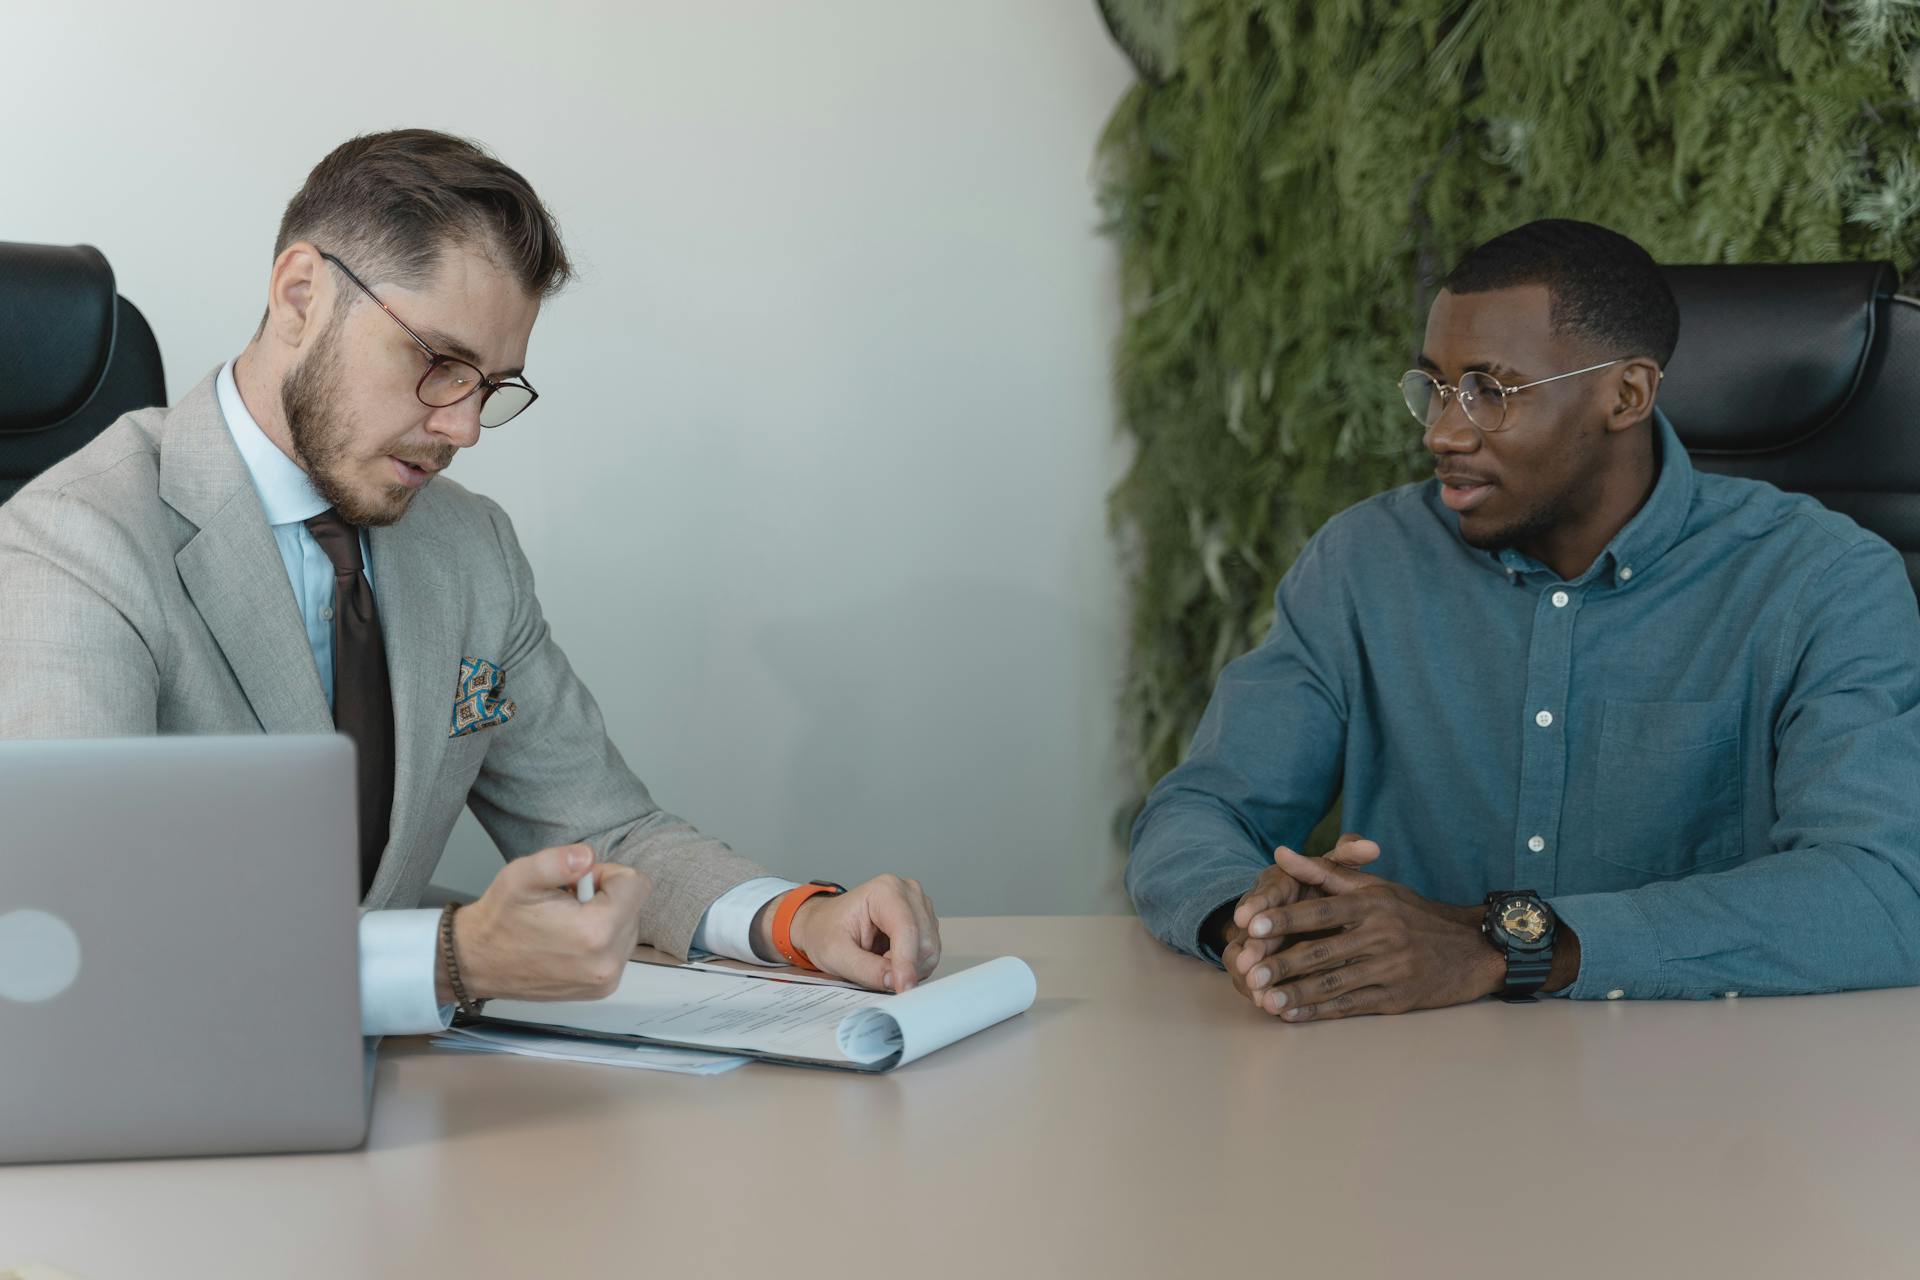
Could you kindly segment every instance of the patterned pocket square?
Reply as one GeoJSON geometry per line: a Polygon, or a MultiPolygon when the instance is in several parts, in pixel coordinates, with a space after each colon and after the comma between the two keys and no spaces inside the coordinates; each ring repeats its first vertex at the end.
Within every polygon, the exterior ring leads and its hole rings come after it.
{"type": "Polygon", "coordinates": [[[511,720],[515,712],[515,703],[503,697],[504,674],[497,665],[487,660],[468,656],[461,660],[457,690],[448,736],[452,738],[471,734],[511,720]]]}

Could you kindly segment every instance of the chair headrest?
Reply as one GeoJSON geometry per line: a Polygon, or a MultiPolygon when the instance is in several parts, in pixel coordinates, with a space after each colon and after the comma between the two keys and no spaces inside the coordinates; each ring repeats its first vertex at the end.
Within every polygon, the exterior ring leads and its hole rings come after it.
{"type": "Polygon", "coordinates": [[[113,346],[117,295],[112,271],[103,255],[91,246],[52,246],[0,242],[0,377],[0,434],[35,431],[68,418],[89,399],[105,374],[113,346]]]}
{"type": "Polygon", "coordinates": [[[1783,447],[1815,433],[1841,413],[1857,389],[1874,342],[1879,300],[1896,292],[1898,277],[1891,262],[1669,266],[1662,268],[1676,296],[1681,320],[1680,336],[1658,399],[1692,452],[1753,453],[1783,447]]]}

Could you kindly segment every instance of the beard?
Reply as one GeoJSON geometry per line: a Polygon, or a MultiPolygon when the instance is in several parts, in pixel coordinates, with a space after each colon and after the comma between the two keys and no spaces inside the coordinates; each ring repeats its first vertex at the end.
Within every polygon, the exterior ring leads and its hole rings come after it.
{"type": "Polygon", "coordinates": [[[1460,536],[1470,547],[1494,554],[1511,548],[1521,550],[1540,546],[1550,533],[1570,527],[1589,516],[1603,499],[1603,483],[1608,465],[1603,436],[1570,435],[1565,447],[1575,451],[1562,465],[1557,488],[1535,498],[1529,507],[1508,516],[1497,526],[1470,528],[1467,518],[1459,522],[1460,536]]]}
{"type": "Polygon", "coordinates": [[[1546,533],[1568,522],[1575,504],[1570,494],[1562,492],[1494,528],[1474,530],[1462,519],[1459,529],[1463,541],[1477,550],[1494,553],[1535,543],[1546,533]]]}
{"type": "MultiPolygon", "coordinates": [[[[339,391],[343,379],[338,338],[340,329],[338,323],[329,326],[306,357],[281,381],[280,402],[297,460],[303,465],[315,490],[347,523],[360,527],[385,527],[402,519],[418,492],[396,482],[355,484],[350,477],[354,432],[352,419],[338,408],[346,399],[339,391]]],[[[451,449],[433,459],[442,466],[451,459],[451,449]]]]}

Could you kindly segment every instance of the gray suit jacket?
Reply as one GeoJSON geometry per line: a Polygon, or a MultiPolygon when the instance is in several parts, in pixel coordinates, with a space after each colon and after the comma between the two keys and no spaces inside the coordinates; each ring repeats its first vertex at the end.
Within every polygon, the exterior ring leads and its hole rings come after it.
{"type": "MultiPolygon", "coordinates": [[[[0,506],[0,736],[15,738],[332,732],[332,721],[285,570],[251,480],[221,415],[211,374],[172,408],[132,412],[0,506]]],[[[416,907],[464,803],[508,858],[576,840],[651,875],[654,888],[642,916],[641,941],[684,956],[703,912],[724,891],[765,871],[658,807],[608,739],[598,708],[551,636],[535,595],[533,574],[500,507],[442,476],[423,489],[401,522],[369,533],[376,596],[388,652],[396,729],[396,775],[389,840],[365,908],[416,907]],[[497,663],[516,713],[510,721],[453,738],[449,734],[461,659],[470,655],[497,663]]]]}

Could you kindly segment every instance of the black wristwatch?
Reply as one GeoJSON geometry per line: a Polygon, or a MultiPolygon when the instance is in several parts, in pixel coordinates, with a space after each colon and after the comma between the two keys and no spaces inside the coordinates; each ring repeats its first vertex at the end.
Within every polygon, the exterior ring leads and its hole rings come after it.
{"type": "Polygon", "coordinates": [[[1486,899],[1486,910],[1480,929],[1490,944],[1507,958],[1507,976],[1501,998],[1510,1002],[1529,1001],[1550,976],[1557,920],[1550,906],[1531,889],[1490,892],[1486,899]]]}

